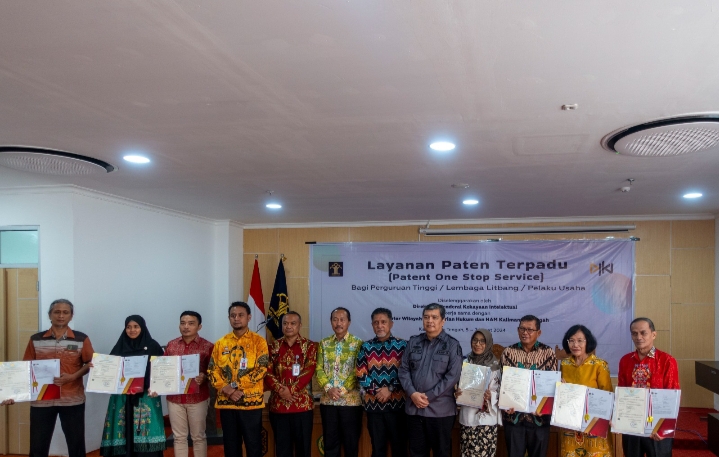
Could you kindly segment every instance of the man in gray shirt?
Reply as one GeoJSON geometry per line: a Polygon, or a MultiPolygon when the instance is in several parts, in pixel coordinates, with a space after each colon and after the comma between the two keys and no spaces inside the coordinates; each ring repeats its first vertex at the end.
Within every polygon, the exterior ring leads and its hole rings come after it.
{"type": "Polygon", "coordinates": [[[451,434],[456,414],[456,405],[454,395],[454,389],[460,377],[462,362],[462,351],[459,342],[444,331],[445,309],[441,304],[432,303],[423,307],[423,324],[425,332],[411,337],[402,359],[399,371],[399,379],[408,397],[405,406],[411,457],[429,457],[431,449],[434,457],[451,457],[451,434]]]}

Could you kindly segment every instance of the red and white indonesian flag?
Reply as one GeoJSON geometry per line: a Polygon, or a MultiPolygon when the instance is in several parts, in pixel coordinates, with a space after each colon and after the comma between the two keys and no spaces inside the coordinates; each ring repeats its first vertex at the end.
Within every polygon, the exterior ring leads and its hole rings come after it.
{"type": "Polygon", "coordinates": [[[265,325],[265,309],[259,270],[257,258],[255,259],[249,294],[247,301],[252,310],[252,317],[251,322],[254,322],[255,331],[259,334],[264,337],[266,336],[265,325]]]}

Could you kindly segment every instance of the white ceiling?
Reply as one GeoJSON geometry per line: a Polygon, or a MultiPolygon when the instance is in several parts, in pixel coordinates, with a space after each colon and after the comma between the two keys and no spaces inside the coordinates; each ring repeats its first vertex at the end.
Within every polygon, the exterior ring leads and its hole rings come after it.
{"type": "Polygon", "coordinates": [[[3,2],[0,18],[0,143],[56,148],[101,159],[120,167],[118,171],[97,177],[58,178],[0,168],[0,187],[56,183],[69,183],[215,219],[231,219],[244,223],[331,222],[705,213],[719,213],[719,149],[682,157],[649,159],[619,156],[601,149],[600,138],[619,127],[689,112],[719,111],[719,1],[642,1],[314,0],[190,0],[89,2],[85,0],[3,2]],[[443,157],[426,147],[433,139],[450,137],[459,147],[443,157]],[[154,162],[144,167],[124,163],[120,157],[132,150],[145,152],[154,162]],[[265,209],[268,188],[285,207],[276,213],[265,209]],[[680,195],[692,189],[705,193],[701,200],[687,203],[680,195]],[[630,194],[617,191],[628,177],[637,179],[630,194]],[[481,201],[477,207],[464,208],[460,200],[471,195],[481,201]],[[564,103],[579,103],[578,111],[560,111],[564,103]],[[449,188],[456,181],[472,185],[467,191],[449,188]]]}

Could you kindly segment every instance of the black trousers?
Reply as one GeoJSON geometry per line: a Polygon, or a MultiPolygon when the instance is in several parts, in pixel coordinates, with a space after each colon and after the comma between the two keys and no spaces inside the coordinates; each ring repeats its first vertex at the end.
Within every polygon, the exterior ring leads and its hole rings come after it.
{"type": "Polygon", "coordinates": [[[324,457],[341,457],[341,446],[344,451],[344,457],[358,457],[358,447],[361,433],[363,406],[342,406],[320,405],[320,410],[323,429],[324,451],[324,457]]]}
{"type": "Polygon", "coordinates": [[[407,415],[407,425],[409,441],[409,449],[411,457],[429,457],[431,449],[433,457],[451,457],[452,446],[451,443],[451,435],[456,416],[452,416],[437,418],[430,418],[414,415],[407,415]]]}
{"type": "Polygon", "coordinates": [[[247,457],[262,457],[262,409],[246,410],[224,409],[220,409],[220,416],[223,434],[224,454],[225,457],[242,457],[242,445],[244,441],[247,457]]]}
{"type": "Polygon", "coordinates": [[[508,457],[524,457],[526,452],[529,457],[546,457],[550,436],[550,429],[549,425],[541,426],[521,420],[518,424],[504,423],[505,439],[507,449],[508,457]]]}
{"type": "Polygon", "coordinates": [[[385,457],[388,441],[391,443],[392,457],[407,457],[407,436],[406,415],[403,409],[398,411],[376,412],[367,411],[367,426],[372,445],[372,457],[385,457]]]}
{"type": "Polygon", "coordinates": [[[666,438],[660,441],[655,441],[648,437],[642,437],[627,435],[622,435],[622,448],[626,457],[672,457],[673,438],[666,438]]]}
{"type": "Polygon", "coordinates": [[[85,428],[84,424],[85,414],[85,404],[70,406],[30,407],[30,457],[48,457],[49,451],[57,417],[59,415],[62,429],[64,433],[68,449],[69,457],[85,457],[85,428]]]}
{"type": "Polygon", "coordinates": [[[313,411],[291,413],[276,413],[270,412],[269,417],[275,439],[275,457],[311,457],[311,444],[313,424],[313,411]]]}

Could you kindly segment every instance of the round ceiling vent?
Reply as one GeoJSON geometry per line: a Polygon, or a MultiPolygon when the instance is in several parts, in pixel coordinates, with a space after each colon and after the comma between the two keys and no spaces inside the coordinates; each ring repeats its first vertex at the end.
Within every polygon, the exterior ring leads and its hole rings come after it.
{"type": "Polygon", "coordinates": [[[14,169],[29,172],[56,175],[87,175],[109,173],[117,169],[108,163],[94,158],[52,149],[22,146],[0,146],[0,165],[14,169]]]}
{"type": "Polygon", "coordinates": [[[659,120],[621,129],[611,133],[603,138],[601,143],[604,148],[617,154],[645,157],[663,157],[683,155],[706,150],[719,145],[719,114],[697,114],[659,120]]]}

